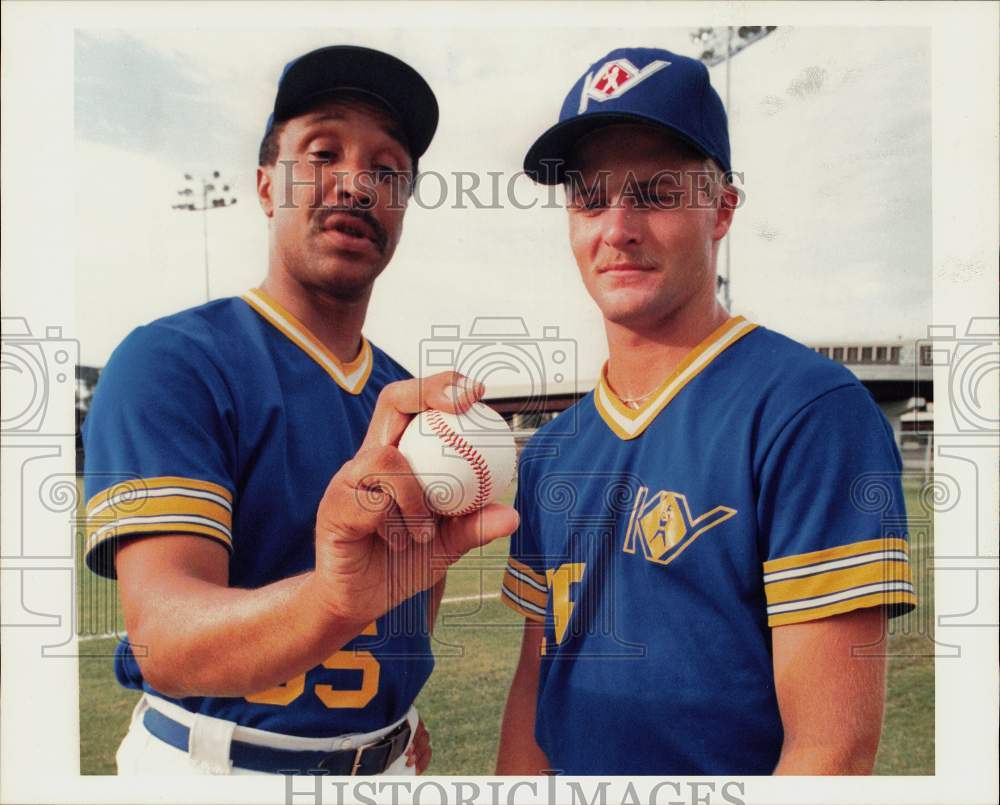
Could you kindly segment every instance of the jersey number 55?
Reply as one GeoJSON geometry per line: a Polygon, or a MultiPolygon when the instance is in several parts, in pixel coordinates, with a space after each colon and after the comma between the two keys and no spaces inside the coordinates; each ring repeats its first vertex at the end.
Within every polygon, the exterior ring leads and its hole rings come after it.
{"type": "MultiPolygon", "coordinates": [[[[352,650],[338,651],[322,663],[322,667],[331,670],[357,670],[362,672],[361,688],[353,690],[337,690],[328,684],[314,684],[311,689],[327,708],[348,708],[359,709],[365,707],[377,694],[380,675],[380,664],[370,651],[352,650]]],[[[246,696],[246,700],[253,703],[286,706],[304,694],[307,674],[303,673],[286,682],[262,692],[246,696]]],[[[377,636],[376,622],[372,622],[361,634],[367,636],[377,636]]]]}

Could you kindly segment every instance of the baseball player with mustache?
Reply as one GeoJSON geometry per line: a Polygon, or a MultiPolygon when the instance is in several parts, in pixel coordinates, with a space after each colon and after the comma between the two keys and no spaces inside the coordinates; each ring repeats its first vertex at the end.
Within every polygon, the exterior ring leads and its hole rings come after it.
{"type": "Polygon", "coordinates": [[[522,647],[503,722],[497,769],[500,774],[657,775],[868,774],[873,768],[883,714],[886,619],[913,609],[899,456],[890,427],[868,392],[849,371],[776,332],[729,313],[716,298],[716,263],[719,245],[732,224],[740,194],[732,184],[727,117],[703,63],[660,49],[622,48],[594,63],[567,94],[557,123],[542,134],[525,156],[525,171],[539,183],[565,186],[571,248],[584,285],[603,315],[610,355],[596,389],[539,431],[521,455],[517,502],[521,525],[512,540],[502,599],[525,618],[522,647]],[[866,505],[865,489],[878,488],[884,506],[866,505]]]}
{"type": "Polygon", "coordinates": [[[490,505],[477,514],[443,520],[432,517],[396,443],[413,414],[430,407],[456,412],[467,409],[483,392],[458,374],[439,374],[420,383],[361,334],[372,289],[399,242],[410,185],[437,126],[438,107],[430,87],[412,67],[387,54],[361,47],[332,46],[303,55],[285,67],[260,149],[256,191],[269,227],[268,273],[261,287],[161,319],[135,330],[115,351],[101,378],[85,428],[89,568],[117,580],[128,633],[114,658],[117,679],[143,693],[117,756],[119,774],[402,774],[424,771],[430,759],[429,740],[412,704],[434,666],[429,639],[448,566],[469,550],[513,530],[518,518],[510,507],[490,505]]]}

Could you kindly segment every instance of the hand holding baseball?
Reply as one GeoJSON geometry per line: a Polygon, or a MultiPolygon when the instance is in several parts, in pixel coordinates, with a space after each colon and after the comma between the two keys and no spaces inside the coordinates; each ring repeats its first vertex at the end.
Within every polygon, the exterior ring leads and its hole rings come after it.
{"type": "Polygon", "coordinates": [[[331,479],[316,515],[316,594],[327,609],[338,618],[368,623],[401,602],[434,584],[445,575],[446,569],[468,551],[515,531],[519,518],[512,507],[491,503],[459,516],[441,517],[429,510],[424,490],[397,444],[414,415],[432,408],[447,414],[463,414],[482,396],[482,389],[456,373],[443,373],[420,380],[401,381],[385,387],[379,397],[366,438],[358,454],[331,479]]]}
{"type": "Polygon", "coordinates": [[[459,516],[473,512],[494,501],[506,491],[514,477],[516,452],[513,434],[502,417],[486,405],[475,401],[465,412],[454,414],[435,409],[423,411],[410,422],[399,442],[399,448],[425,493],[425,504],[436,513],[449,516],[459,516]]]}

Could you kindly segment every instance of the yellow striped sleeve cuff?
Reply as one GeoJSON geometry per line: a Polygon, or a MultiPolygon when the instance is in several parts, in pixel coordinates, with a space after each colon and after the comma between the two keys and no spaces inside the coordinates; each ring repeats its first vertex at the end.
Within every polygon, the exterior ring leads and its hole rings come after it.
{"type": "Polygon", "coordinates": [[[548,588],[544,577],[526,565],[509,556],[501,590],[501,598],[510,608],[529,619],[538,622],[544,622],[548,597],[548,588]]]}
{"type": "Polygon", "coordinates": [[[768,561],[763,564],[768,623],[771,627],[823,618],[860,608],[886,606],[890,618],[911,611],[917,602],[911,580],[906,541],[898,538],[880,538],[768,561]]]}
{"type": "Polygon", "coordinates": [[[228,490],[214,483],[179,477],[160,477],[131,480],[117,484],[90,498],[86,508],[86,562],[91,571],[115,579],[114,548],[120,538],[160,534],[185,534],[203,536],[221,543],[232,551],[232,495],[228,490]]]}

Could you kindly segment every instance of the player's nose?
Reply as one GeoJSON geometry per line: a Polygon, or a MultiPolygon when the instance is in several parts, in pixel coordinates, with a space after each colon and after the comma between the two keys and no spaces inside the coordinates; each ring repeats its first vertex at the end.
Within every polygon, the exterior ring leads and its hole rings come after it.
{"type": "Polygon", "coordinates": [[[627,201],[620,198],[609,206],[602,216],[602,238],[607,245],[615,249],[622,250],[628,247],[637,245],[642,242],[642,217],[627,201]]]}
{"type": "Polygon", "coordinates": [[[330,179],[324,186],[324,206],[361,206],[366,208],[374,206],[376,186],[374,174],[365,164],[357,160],[343,160],[337,166],[330,179]]]}

